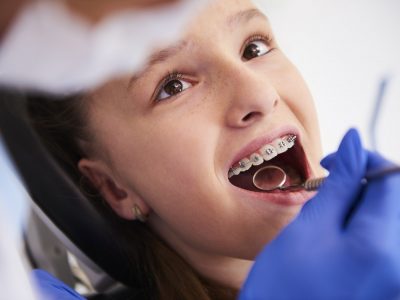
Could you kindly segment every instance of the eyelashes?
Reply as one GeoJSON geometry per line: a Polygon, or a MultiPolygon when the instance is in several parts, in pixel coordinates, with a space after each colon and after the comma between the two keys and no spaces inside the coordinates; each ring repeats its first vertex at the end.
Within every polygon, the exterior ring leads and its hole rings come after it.
{"type": "Polygon", "coordinates": [[[243,44],[243,45],[240,50],[240,54],[243,54],[244,52],[245,47],[252,43],[252,42],[261,41],[263,42],[270,47],[273,43],[273,39],[271,35],[266,34],[256,33],[247,38],[243,44]]]}
{"type": "Polygon", "coordinates": [[[262,40],[268,44],[272,44],[273,40],[272,36],[268,34],[254,34],[246,40],[245,44],[247,44],[256,40],[262,40]]]}
{"type": "Polygon", "coordinates": [[[176,95],[193,86],[193,82],[188,79],[181,73],[176,71],[167,74],[158,86],[155,93],[155,101],[158,102],[162,100],[167,99],[176,95]]]}
{"type": "Polygon", "coordinates": [[[267,54],[270,52],[274,49],[271,45],[272,43],[272,39],[269,35],[264,35],[256,34],[247,39],[242,48],[240,52],[244,61],[247,61],[267,54]]]}

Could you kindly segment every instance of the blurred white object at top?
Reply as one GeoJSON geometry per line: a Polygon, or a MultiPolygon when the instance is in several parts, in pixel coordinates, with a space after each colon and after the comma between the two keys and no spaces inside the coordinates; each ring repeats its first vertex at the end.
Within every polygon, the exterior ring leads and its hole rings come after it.
{"type": "Polygon", "coordinates": [[[38,0],[27,4],[21,11],[4,38],[0,47],[0,84],[56,93],[69,93],[97,86],[109,78],[125,73],[132,73],[138,69],[152,52],[169,43],[179,38],[181,30],[195,12],[202,7],[207,0],[187,0],[175,1],[171,4],[159,6],[151,6],[146,9],[126,10],[120,11],[106,17],[94,24],[88,20],[73,13],[62,1],[46,0],[38,0]]]}

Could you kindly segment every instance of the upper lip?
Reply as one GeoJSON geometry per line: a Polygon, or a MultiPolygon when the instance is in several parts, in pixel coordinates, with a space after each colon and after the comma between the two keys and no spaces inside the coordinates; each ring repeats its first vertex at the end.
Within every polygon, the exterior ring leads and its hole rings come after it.
{"type": "Polygon", "coordinates": [[[239,150],[229,162],[228,171],[230,167],[237,163],[242,159],[249,156],[258,150],[263,146],[270,143],[276,139],[282,137],[286,135],[292,134],[296,135],[296,143],[301,143],[301,138],[299,130],[293,126],[283,126],[278,128],[271,130],[266,134],[262,136],[256,138],[251,141],[245,146],[239,150]]]}

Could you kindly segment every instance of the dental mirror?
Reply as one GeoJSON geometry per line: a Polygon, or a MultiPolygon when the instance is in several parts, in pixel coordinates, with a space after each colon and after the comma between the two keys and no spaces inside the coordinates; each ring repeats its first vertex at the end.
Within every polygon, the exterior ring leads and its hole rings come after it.
{"type": "Polygon", "coordinates": [[[279,167],[273,165],[269,165],[257,170],[253,176],[253,185],[257,188],[264,191],[271,191],[282,188],[286,181],[287,176],[284,170],[279,167]]]}
{"type": "MultiPolygon", "coordinates": [[[[273,165],[269,165],[264,167],[257,170],[253,176],[253,185],[260,190],[268,192],[271,192],[275,190],[288,191],[292,191],[302,189],[308,191],[314,191],[318,190],[320,186],[325,182],[326,177],[322,177],[312,178],[305,180],[304,182],[287,186],[284,186],[287,178],[286,172],[282,168],[273,165]]],[[[393,174],[400,173],[400,166],[396,165],[385,167],[385,168],[368,171],[365,176],[361,182],[363,184],[367,184],[368,182],[381,177],[393,174]]]]}

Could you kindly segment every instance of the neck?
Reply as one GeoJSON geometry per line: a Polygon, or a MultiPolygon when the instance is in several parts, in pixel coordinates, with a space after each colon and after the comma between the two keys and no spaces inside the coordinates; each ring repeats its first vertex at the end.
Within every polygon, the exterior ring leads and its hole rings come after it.
{"type": "Polygon", "coordinates": [[[195,258],[192,262],[188,259],[190,263],[196,271],[206,278],[223,286],[232,288],[239,291],[242,286],[253,263],[253,261],[246,260],[234,258],[220,257],[209,257],[205,258],[203,254],[203,258],[199,260],[195,258]]]}
{"type": "Polygon", "coordinates": [[[215,253],[205,252],[185,243],[169,230],[165,223],[156,221],[154,217],[150,221],[153,229],[161,235],[168,244],[184,258],[186,262],[190,265],[204,278],[222,286],[239,290],[243,284],[254,261],[235,257],[219,255],[215,253]]]}
{"type": "Polygon", "coordinates": [[[226,287],[228,287],[239,290],[243,284],[254,261],[234,257],[224,256],[202,252],[179,242],[177,246],[175,243],[174,247],[187,262],[200,274],[205,278],[226,287]]]}

